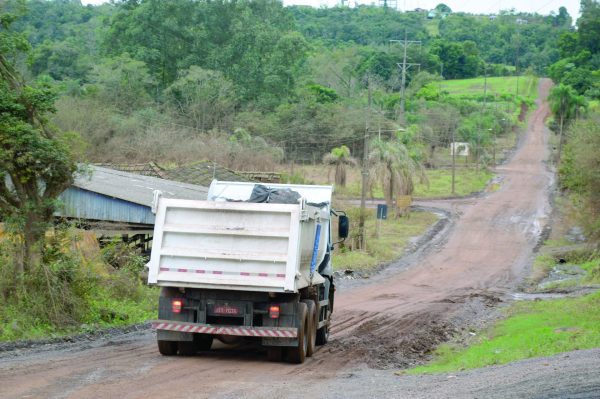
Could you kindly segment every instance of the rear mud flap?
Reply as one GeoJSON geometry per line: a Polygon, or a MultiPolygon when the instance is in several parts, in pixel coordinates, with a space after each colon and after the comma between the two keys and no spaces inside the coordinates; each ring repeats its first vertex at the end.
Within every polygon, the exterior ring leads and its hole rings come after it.
{"type": "Polygon", "coordinates": [[[179,341],[188,342],[193,341],[193,334],[174,331],[162,330],[157,330],[157,340],[168,341],[179,341]]]}
{"type": "Polygon", "coordinates": [[[291,347],[298,346],[298,339],[296,338],[262,338],[262,342],[261,342],[263,346],[289,346],[291,347]]]}

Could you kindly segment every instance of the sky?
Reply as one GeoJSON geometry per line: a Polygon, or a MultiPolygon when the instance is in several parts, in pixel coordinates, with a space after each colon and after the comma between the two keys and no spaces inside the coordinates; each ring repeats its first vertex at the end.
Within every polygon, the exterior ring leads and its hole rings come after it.
{"type": "MultiPolygon", "coordinates": [[[[508,10],[514,7],[517,11],[528,12],[536,12],[540,14],[546,15],[553,11],[557,12],[560,6],[565,6],[572,17],[576,19],[579,14],[579,0],[530,0],[526,1],[510,0],[480,0],[476,1],[458,0],[396,0],[399,10],[412,10],[416,8],[431,9],[441,2],[445,3],[454,11],[466,12],[478,14],[492,14],[497,13],[501,10],[508,10]]],[[[285,5],[309,5],[315,7],[330,7],[340,4],[340,0],[283,0],[285,5]]],[[[345,0],[350,1],[350,5],[359,4],[378,4],[380,0],[345,0]]],[[[105,2],[104,0],[82,0],[82,4],[99,4],[105,2]]]]}

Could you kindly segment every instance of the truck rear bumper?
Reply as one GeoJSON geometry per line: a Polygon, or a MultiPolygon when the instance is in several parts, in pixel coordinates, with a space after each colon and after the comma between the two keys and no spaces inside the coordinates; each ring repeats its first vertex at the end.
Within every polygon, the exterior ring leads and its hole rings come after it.
{"type": "Polygon", "coordinates": [[[258,327],[236,326],[226,326],[205,324],[184,322],[161,320],[151,321],[152,328],[159,330],[174,331],[184,333],[198,333],[216,335],[223,335],[249,337],[274,338],[297,338],[297,333],[298,329],[294,327],[258,327]]]}

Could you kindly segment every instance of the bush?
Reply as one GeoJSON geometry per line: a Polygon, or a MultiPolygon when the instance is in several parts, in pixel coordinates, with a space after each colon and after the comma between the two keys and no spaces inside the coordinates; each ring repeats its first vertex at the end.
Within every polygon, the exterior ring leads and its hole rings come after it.
{"type": "Polygon", "coordinates": [[[97,253],[92,256],[81,248],[82,234],[71,228],[57,228],[45,238],[43,256],[38,265],[19,282],[15,276],[9,240],[0,241],[0,272],[3,277],[0,281],[0,340],[29,339],[102,327],[141,322],[153,316],[156,306],[156,291],[145,286],[140,277],[146,259],[134,253],[131,248],[115,245],[100,253],[96,247],[97,253]],[[112,265],[102,262],[102,257],[111,261],[112,265]]]}
{"type": "Polygon", "coordinates": [[[569,130],[568,135],[569,142],[566,146],[559,170],[560,181],[561,187],[574,193],[581,211],[581,222],[585,229],[588,237],[596,242],[600,240],[600,188],[600,166],[598,162],[598,153],[600,153],[600,136],[597,131],[600,124],[600,115],[596,114],[588,119],[575,122],[569,130]]]}

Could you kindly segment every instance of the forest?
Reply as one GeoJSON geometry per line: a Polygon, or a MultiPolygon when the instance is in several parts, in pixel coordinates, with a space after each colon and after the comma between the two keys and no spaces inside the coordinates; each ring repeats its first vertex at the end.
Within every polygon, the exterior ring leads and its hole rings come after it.
{"type": "MultiPolygon", "coordinates": [[[[544,74],[549,67],[557,75],[564,70],[553,66],[564,54],[557,42],[572,33],[572,19],[564,7],[549,16],[504,12],[494,18],[459,13],[429,21],[423,12],[404,12],[369,6],[316,9],[308,7],[286,7],[274,0],[240,1],[125,1],[97,6],[83,6],[77,0],[9,2],[20,16],[12,27],[31,43],[31,51],[20,60],[27,77],[53,84],[59,93],[52,122],[62,130],[76,132],[82,136],[81,151],[86,162],[147,161],[177,162],[210,159],[233,169],[267,170],[280,162],[315,162],[338,146],[346,145],[354,157],[361,157],[366,115],[370,114],[371,130],[406,131],[423,160],[432,152],[420,149],[448,145],[448,123],[458,126],[458,141],[473,142],[478,139],[489,154],[490,132],[503,134],[516,122],[515,110],[528,99],[521,92],[509,97],[489,96],[488,101],[497,105],[481,110],[482,96],[448,96],[435,81],[482,76],[544,74]],[[400,109],[402,46],[397,41],[406,38],[419,43],[407,46],[407,62],[417,65],[407,71],[404,113],[400,109]],[[499,109],[509,110],[509,116],[492,116],[499,109]],[[373,97],[368,108],[369,86],[373,97]]],[[[590,81],[575,84],[581,92],[589,89],[590,81]]]]}

